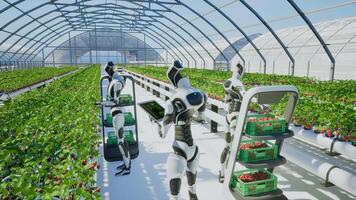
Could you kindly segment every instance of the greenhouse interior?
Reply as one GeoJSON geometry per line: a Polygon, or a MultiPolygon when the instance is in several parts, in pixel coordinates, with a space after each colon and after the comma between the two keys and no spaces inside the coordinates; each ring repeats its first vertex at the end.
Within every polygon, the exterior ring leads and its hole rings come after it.
{"type": "Polygon", "coordinates": [[[0,200],[80,200],[93,199],[116,200],[308,200],[343,200],[356,199],[356,0],[90,0],[0,0],[0,200]]]}

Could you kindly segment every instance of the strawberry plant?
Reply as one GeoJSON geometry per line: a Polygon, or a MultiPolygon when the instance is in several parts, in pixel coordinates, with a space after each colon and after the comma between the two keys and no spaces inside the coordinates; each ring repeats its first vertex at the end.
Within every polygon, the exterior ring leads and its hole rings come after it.
{"type": "Polygon", "coordinates": [[[51,199],[55,197],[62,199],[95,199],[100,197],[95,183],[95,168],[97,164],[94,159],[98,156],[97,116],[99,111],[93,103],[99,98],[97,86],[100,76],[100,67],[90,67],[81,70],[77,73],[67,76],[52,83],[40,90],[34,90],[18,97],[0,108],[0,160],[0,198],[7,199],[51,199]]]}
{"type": "Polygon", "coordinates": [[[0,91],[8,93],[34,84],[55,77],[53,76],[58,76],[74,70],[78,68],[76,67],[63,67],[59,68],[49,67],[41,67],[43,68],[28,69],[22,70],[24,69],[11,71],[1,72],[0,75],[0,91]]]}
{"type": "MultiPolygon", "coordinates": [[[[328,130],[334,132],[335,129],[340,130],[340,135],[348,135],[352,132],[356,132],[356,114],[355,110],[356,102],[356,81],[352,80],[325,81],[321,81],[309,78],[270,74],[246,73],[242,80],[247,89],[257,86],[266,85],[293,85],[297,87],[300,94],[300,98],[294,114],[293,122],[298,125],[302,126],[306,129],[314,128],[317,132],[325,133],[328,130]]],[[[210,97],[220,100],[224,100],[224,93],[222,83],[231,77],[231,72],[227,72],[211,70],[195,69],[186,69],[181,72],[185,75],[188,76],[193,86],[199,88],[210,97]]],[[[167,82],[166,73],[168,67],[140,67],[130,66],[126,69],[140,74],[167,82]]],[[[271,106],[273,112],[280,115],[283,114],[283,109],[286,104],[286,98],[280,104],[271,106]]],[[[258,110],[253,108],[251,109],[258,110]]]]}

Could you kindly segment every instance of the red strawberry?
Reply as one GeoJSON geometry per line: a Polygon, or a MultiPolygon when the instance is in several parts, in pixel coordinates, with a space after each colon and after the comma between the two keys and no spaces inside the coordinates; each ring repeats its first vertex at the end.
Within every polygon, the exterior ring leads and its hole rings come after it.
{"type": "Polygon", "coordinates": [[[82,163],[82,165],[87,165],[87,160],[83,160],[82,163]]]}
{"type": "Polygon", "coordinates": [[[98,192],[99,193],[100,192],[100,188],[98,186],[94,191],[94,192],[98,192]]]}
{"type": "Polygon", "coordinates": [[[327,134],[326,132],[327,136],[328,137],[333,137],[333,132],[331,130],[327,130],[327,134]]]}

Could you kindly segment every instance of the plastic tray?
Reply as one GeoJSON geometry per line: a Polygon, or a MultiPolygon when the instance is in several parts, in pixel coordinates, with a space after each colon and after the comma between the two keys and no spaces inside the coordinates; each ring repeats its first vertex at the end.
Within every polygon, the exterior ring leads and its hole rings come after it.
{"type": "Polygon", "coordinates": [[[134,144],[136,142],[135,137],[133,133],[133,131],[129,130],[125,130],[124,133],[124,140],[127,141],[128,144],[134,144]]]}
{"type": "Polygon", "coordinates": [[[130,126],[135,125],[135,118],[134,120],[133,116],[131,112],[126,112],[124,113],[125,121],[124,126],[130,126]]]}
{"type": "Polygon", "coordinates": [[[245,170],[234,172],[231,184],[232,189],[236,192],[240,193],[241,195],[246,196],[257,194],[264,193],[276,190],[277,188],[277,177],[268,171],[263,169],[249,169],[245,170]],[[267,174],[269,178],[265,180],[261,180],[252,182],[242,182],[244,181],[238,179],[239,176],[246,173],[254,173],[257,172],[263,172],[267,174]]]}
{"type": "Polygon", "coordinates": [[[109,131],[108,134],[107,143],[109,147],[117,147],[118,145],[118,140],[117,136],[114,131],[109,131]]]}
{"type": "MultiPolygon", "coordinates": [[[[267,147],[252,149],[241,149],[239,150],[237,159],[244,163],[256,162],[259,161],[276,159],[278,155],[278,145],[272,143],[264,140],[260,142],[266,143],[269,146],[267,147]]],[[[242,140],[240,146],[240,148],[242,144],[252,144],[259,141],[259,140],[250,139],[248,140],[242,140]]]]}
{"type": "MultiPolygon", "coordinates": [[[[128,112],[125,112],[124,115],[125,120],[124,122],[124,126],[130,126],[135,125],[135,119],[133,117],[132,113],[128,112]]],[[[105,118],[104,123],[106,127],[112,127],[113,125],[113,121],[112,121],[113,119],[110,113],[107,113],[105,118]]]]}
{"type": "Polygon", "coordinates": [[[245,134],[254,136],[265,135],[276,134],[281,133],[285,133],[286,129],[286,121],[284,118],[280,118],[274,119],[276,118],[274,115],[270,114],[253,114],[255,115],[250,115],[248,116],[245,130],[245,134]],[[273,120],[259,121],[258,120],[262,118],[273,118],[273,120]],[[254,117],[257,121],[254,122],[248,121],[253,119],[254,117]]]}
{"type": "Polygon", "coordinates": [[[119,106],[129,106],[133,105],[133,99],[131,95],[129,94],[123,94],[119,96],[119,106]]]}

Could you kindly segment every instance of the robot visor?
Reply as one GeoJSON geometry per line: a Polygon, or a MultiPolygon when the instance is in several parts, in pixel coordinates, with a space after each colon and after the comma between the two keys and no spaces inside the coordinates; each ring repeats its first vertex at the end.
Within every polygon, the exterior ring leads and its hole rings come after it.
{"type": "Polygon", "coordinates": [[[199,105],[203,103],[203,99],[204,99],[201,93],[199,92],[196,92],[192,93],[186,96],[187,99],[189,103],[190,104],[194,106],[195,106],[199,105]]]}

